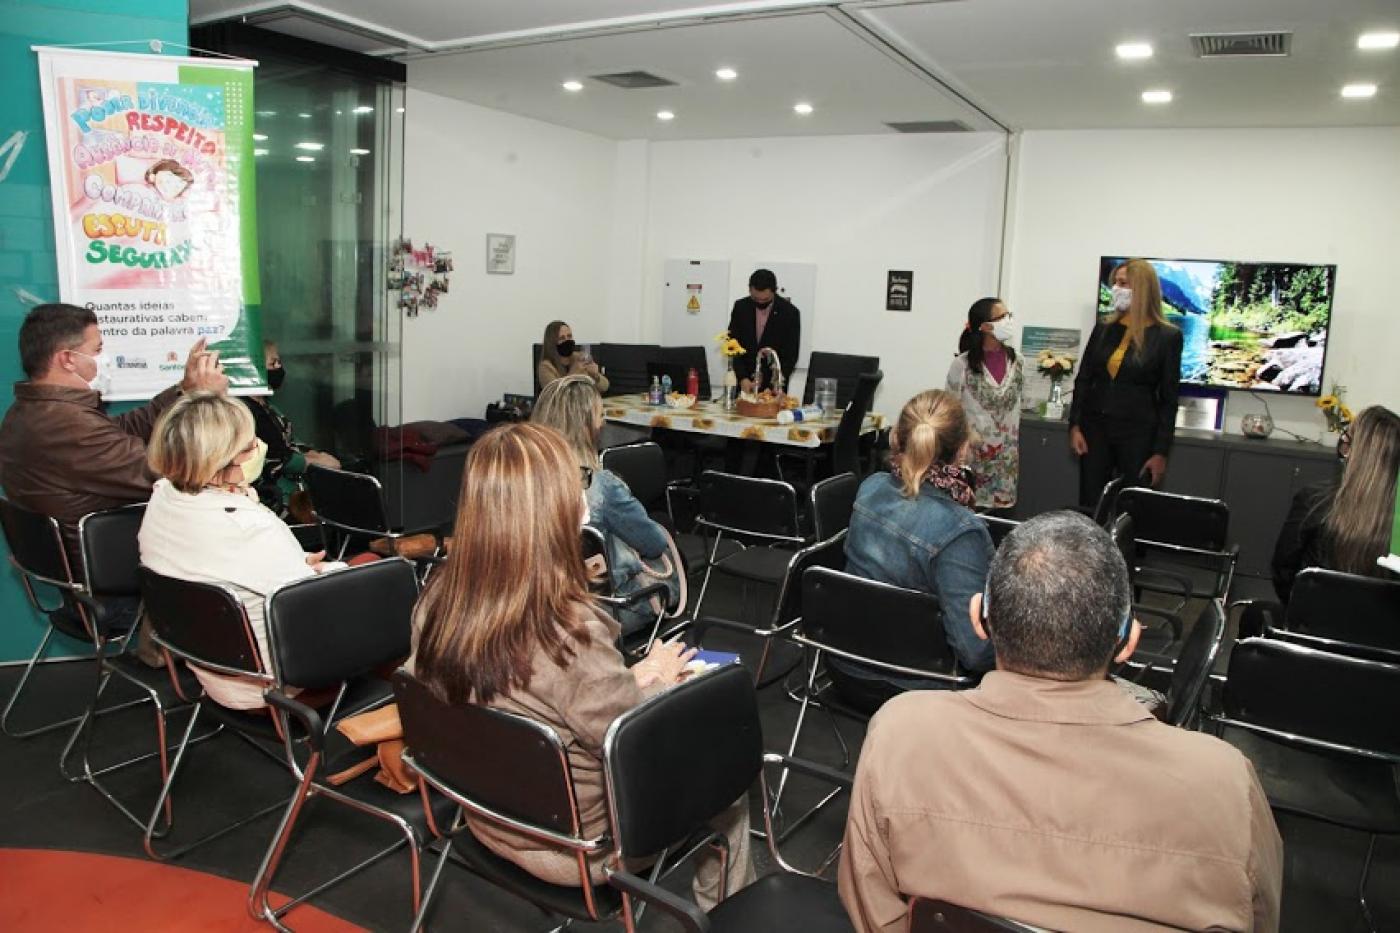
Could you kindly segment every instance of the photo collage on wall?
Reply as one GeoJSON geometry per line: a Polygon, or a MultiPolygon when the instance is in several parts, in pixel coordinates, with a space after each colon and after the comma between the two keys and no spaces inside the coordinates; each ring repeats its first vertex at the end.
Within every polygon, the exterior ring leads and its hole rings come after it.
{"type": "Polygon", "coordinates": [[[395,242],[391,252],[387,282],[388,289],[400,293],[396,305],[410,317],[416,317],[422,308],[435,309],[438,303],[438,296],[449,292],[449,273],[454,271],[452,253],[425,243],[422,249],[415,249],[410,239],[401,238],[395,242]]]}

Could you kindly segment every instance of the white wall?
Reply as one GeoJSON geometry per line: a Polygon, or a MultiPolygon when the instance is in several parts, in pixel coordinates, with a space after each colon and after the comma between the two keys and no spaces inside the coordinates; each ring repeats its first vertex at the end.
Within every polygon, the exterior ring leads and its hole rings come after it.
{"type": "Polygon", "coordinates": [[[403,322],[403,421],[481,416],[487,403],[507,392],[533,392],[529,352],[551,319],[568,320],[580,342],[605,339],[608,329],[608,293],[614,271],[614,243],[626,243],[627,236],[612,229],[617,146],[613,141],[410,89],[406,105],[404,233],[417,244],[424,240],[453,251],[455,266],[450,293],[437,306],[403,322]],[[516,234],[516,274],[485,274],[486,233],[516,234]]]}
{"type": "Polygon", "coordinates": [[[675,258],[731,260],[731,293],[725,302],[706,302],[705,314],[714,316],[714,333],[725,328],[732,299],[747,294],[747,278],[757,260],[805,262],[817,265],[815,314],[804,314],[803,328],[813,327],[813,349],[880,356],[885,376],[875,409],[892,415],[917,391],[942,385],[968,305],[977,297],[995,292],[1005,169],[1004,145],[998,133],[949,136],[874,136],[783,138],[652,143],[649,148],[642,300],[642,339],[659,340],[664,261],[675,258]],[[913,311],[906,313],[884,311],[886,272],[891,269],[914,269],[913,311]]]}
{"type": "MultiPolygon", "coordinates": [[[[1020,138],[1007,297],[1022,323],[1082,328],[1086,339],[1093,320],[1094,279],[1101,254],[1335,263],[1338,267],[1336,299],[1324,380],[1344,383],[1352,410],[1380,402],[1395,408],[1400,395],[1393,271],[1400,234],[1400,128],[1330,129],[1027,132],[1020,138]]],[[[1326,437],[1312,399],[1268,397],[1276,423],[1311,438],[1326,437]]],[[[1237,434],[1241,414],[1263,409],[1249,394],[1235,392],[1227,405],[1227,428],[1237,434]]]]}

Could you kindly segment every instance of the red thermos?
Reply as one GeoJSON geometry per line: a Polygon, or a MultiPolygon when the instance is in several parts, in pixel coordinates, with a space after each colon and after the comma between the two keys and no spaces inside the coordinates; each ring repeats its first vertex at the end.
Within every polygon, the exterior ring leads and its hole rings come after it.
{"type": "Polygon", "coordinates": [[[699,378],[698,369],[691,367],[688,372],[686,386],[686,393],[691,396],[698,398],[699,394],[699,378]]]}

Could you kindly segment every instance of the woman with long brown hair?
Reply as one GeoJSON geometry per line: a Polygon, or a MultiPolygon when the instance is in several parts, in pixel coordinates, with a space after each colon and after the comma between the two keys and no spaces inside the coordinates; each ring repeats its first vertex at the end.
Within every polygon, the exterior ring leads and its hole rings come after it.
{"type": "MultiPolygon", "coordinates": [[[[452,550],[424,591],[416,611],[413,668],[417,677],[449,704],[476,703],[530,717],[556,729],[568,750],[584,836],[598,836],[608,828],[601,759],[605,732],[617,716],[681,680],[694,652],[679,644],[657,644],[646,658],[628,670],[615,646],[620,627],[591,601],[579,542],[585,507],[579,467],[565,440],[551,428],[527,423],[501,426],[482,436],[471,448],[463,478],[452,550]]],[[[473,834],[488,848],[539,878],[555,884],[580,885],[577,856],[536,840],[468,817],[473,834]]],[[[747,799],[741,799],[715,822],[729,840],[728,893],[733,893],[753,878],[747,842],[747,799]]],[[[705,854],[696,865],[696,900],[708,908],[717,900],[723,868],[717,854],[705,854]]],[[[589,865],[592,882],[604,882],[601,858],[589,865]]]]}
{"type": "Polygon", "coordinates": [[[1319,567],[1368,576],[1382,576],[1375,560],[1390,552],[1390,538],[1395,511],[1397,476],[1400,472],[1400,417],[1380,405],[1364,409],[1338,440],[1338,455],[1345,463],[1339,481],[1307,486],[1297,493],[1276,543],[1272,566],[1274,587],[1281,600],[1287,601],[1297,574],[1307,567],[1319,567]]]}
{"type": "Polygon", "coordinates": [[[558,319],[548,324],[544,332],[536,373],[537,392],[556,380],[569,375],[579,374],[587,376],[595,385],[600,393],[606,392],[610,384],[598,364],[581,353],[568,324],[558,319]]]}
{"type": "Polygon", "coordinates": [[[1152,487],[1159,486],[1166,471],[1168,455],[1174,435],[1183,342],[1182,332],[1163,316],[1160,281],[1150,262],[1133,258],[1114,269],[1111,277],[1113,302],[1111,314],[1093,328],[1076,376],[1070,415],[1069,445],[1080,460],[1080,505],[1094,506],[1105,484],[1117,474],[1133,485],[1145,476],[1152,487]]]}

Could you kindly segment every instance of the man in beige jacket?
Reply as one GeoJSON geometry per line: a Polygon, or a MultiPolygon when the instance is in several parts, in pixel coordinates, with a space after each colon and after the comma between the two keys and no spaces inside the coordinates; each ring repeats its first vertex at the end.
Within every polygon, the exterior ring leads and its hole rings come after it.
{"type": "Polygon", "coordinates": [[[1283,848],[1267,801],[1249,760],[1217,738],[1164,725],[1105,676],[1111,660],[1127,659],[1137,642],[1126,569],[1109,535],[1077,513],[1058,512],[1027,521],[1006,539],[992,564],[987,593],[972,597],[974,628],[996,648],[997,666],[974,691],[911,691],[892,700],[874,717],[863,747],[850,809],[839,879],[841,897],[858,931],[904,931],[909,898],[926,896],[1053,930],[1098,931],[1192,930],[1271,931],[1278,929],[1283,848]]]}

